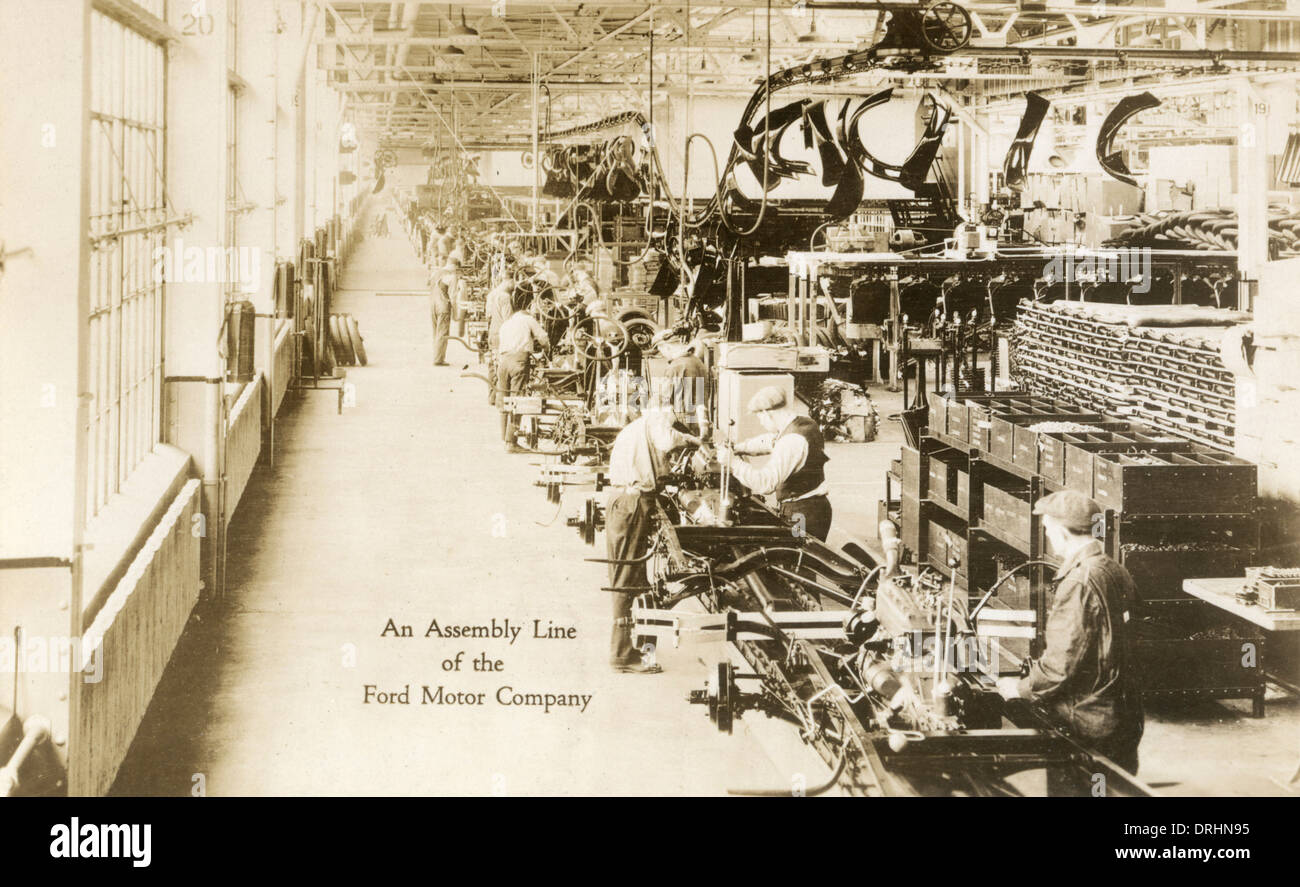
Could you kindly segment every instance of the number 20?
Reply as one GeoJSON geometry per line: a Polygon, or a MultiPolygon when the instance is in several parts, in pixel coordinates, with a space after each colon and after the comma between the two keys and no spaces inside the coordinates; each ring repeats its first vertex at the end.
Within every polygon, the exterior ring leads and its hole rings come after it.
{"type": "Polygon", "coordinates": [[[214,27],[213,18],[210,14],[198,16],[191,14],[185,14],[182,18],[182,33],[186,36],[207,35],[212,33],[214,27]]]}

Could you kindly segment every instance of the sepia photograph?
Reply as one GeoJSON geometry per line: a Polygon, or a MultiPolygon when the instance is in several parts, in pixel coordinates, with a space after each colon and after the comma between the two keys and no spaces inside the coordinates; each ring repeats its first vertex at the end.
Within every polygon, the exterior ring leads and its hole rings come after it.
{"type": "MultiPolygon", "coordinates": [[[[40,832],[23,850],[44,862],[111,858],[142,868],[196,807],[163,815],[156,799],[812,797],[1277,799],[1300,795],[1300,8],[1298,0],[747,0],[731,3],[342,0],[0,0],[0,796],[47,800],[6,810],[40,832]]],[[[1210,818],[1124,805],[1114,825],[1070,801],[1098,859],[1248,860],[1264,839],[1236,806],[1210,818]]],[[[1020,841],[1039,843],[1064,826],[1023,807],[1020,841]]],[[[282,815],[252,804],[213,821],[282,815]]],[[[381,832],[389,812],[351,812],[381,832]]]]}

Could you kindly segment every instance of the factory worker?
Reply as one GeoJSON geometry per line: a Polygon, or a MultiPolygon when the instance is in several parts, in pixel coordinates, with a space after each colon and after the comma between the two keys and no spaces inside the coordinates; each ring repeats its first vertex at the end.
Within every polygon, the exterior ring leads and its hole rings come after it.
{"type": "Polygon", "coordinates": [[[447,366],[446,353],[452,315],[460,286],[460,264],[458,260],[448,259],[443,270],[436,272],[432,282],[431,301],[431,310],[433,325],[433,366],[447,366]]]}
{"type": "Polygon", "coordinates": [[[444,264],[449,257],[454,245],[454,240],[448,232],[443,226],[437,226],[435,230],[435,251],[438,262],[444,264]]]}
{"type": "Polygon", "coordinates": [[[588,306],[593,302],[599,300],[601,296],[599,289],[588,268],[579,264],[571,272],[572,287],[571,285],[572,296],[574,300],[588,306]]]}
{"type": "MultiPolygon", "coordinates": [[[[660,480],[668,469],[668,453],[685,446],[700,445],[702,439],[689,433],[694,419],[681,392],[665,389],[654,393],[644,413],[621,430],[614,441],[610,456],[609,479],[611,488],[607,504],[605,523],[607,558],[611,561],[633,561],[645,556],[652,528],[651,515],[660,480]]],[[[616,671],[643,674],[662,671],[655,663],[643,661],[642,654],[632,645],[631,607],[639,589],[626,592],[612,592],[614,617],[610,654],[611,665],[616,671]]],[[[635,588],[646,584],[646,569],[644,563],[610,563],[610,588],[635,588]]]]}
{"type": "Polygon", "coordinates": [[[796,529],[824,541],[831,526],[832,512],[824,470],[827,459],[824,450],[824,437],[817,423],[796,413],[788,403],[785,392],[777,386],[767,386],[754,394],[747,409],[757,417],[767,433],[734,446],[734,455],[758,455],[770,453],[768,461],[760,469],[734,457],[731,448],[720,447],[719,458],[722,465],[729,466],[732,475],[754,493],[775,496],[781,515],[794,523],[796,529]]]}
{"type": "MultiPolygon", "coordinates": [[[[1096,535],[1104,513],[1094,500],[1076,490],[1061,490],[1036,501],[1033,513],[1040,515],[1051,551],[1064,561],[1052,580],[1055,587],[1045,627],[1045,649],[1024,678],[1004,677],[998,681],[998,691],[1006,699],[1024,698],[1042,705],[1062,730],[1133,774],[1138,770],[1138,746],[1144,731],[1144,714],[1132,660],[1130,610],[1137,596],[1129,571],[1105,553],[1096,535]]],[[[1048,769],[1048,794],[1088,794],[1093,787],[1089,778],[1048,769]]]]}
{"type": "Polygon", "coordinates": [[[485,299],[485,311],[488,322],[488,365],[489,403],[495,405],[497,401],[496,378],[500,340],[500,329],[513,312],[511,298],[515,284],[513,276],[508,275],[489,291],[485,299]]]}
{"type": "Polygon", "coordinates": [[[559,287],[560,280],[557,274],[551,270],[544,256],[533,256],[526,263],[534,276],[544,281],[550,287],[554,289],[559,287]]]}
{"type": "Polygon", "coordinates": [[[661,355],[669,360],[664,376],[672,382],[682,379],[693,380],[694,403],[708,407],[708,370],[704,359],[708,350],[708,345],[702,338],[696,337],[686,344],[667,341],[679,333],[674,329],[666,329],[656,333],[652,341],[661,355]]]}
{"type": "Polygon", "coordinates": [[[507,452],[522,452],[516,443],[517,421],[513,414],[504,410],[506,396],[526,394],[532,353],[535,348],[548,349],[549,340],[543,328],[528,311],[533,299],[533,290],[524,281],[514,287],[511,302],[512,314],[500,327],[496,383],[498,403],[503,407],[501,424],[507,452]]]}

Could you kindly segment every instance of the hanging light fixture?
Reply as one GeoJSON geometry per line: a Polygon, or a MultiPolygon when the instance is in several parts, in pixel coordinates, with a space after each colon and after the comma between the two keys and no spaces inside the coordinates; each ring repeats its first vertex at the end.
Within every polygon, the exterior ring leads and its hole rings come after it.
{"type": "Polygon", "coordinates": [[[741,61],[751,63],[759,61],[762,57],[757,48],[756,29],[756,10],[751,18],[751,41],[750,48],[740,56],[741,61]]]}
{"type": "Polygon", "coordinates": [[[821,39],[816,30],[816,20],[815,11],[811,11],[811,17],[810,30],[805,34],[801,34],[796,38],[796,42],[803,44],[817,42],[821,39]]]}
{"type": "MultiPolygon", "coordinates": [[[[449,43],[442,46],[437,50],[437,54],[441,56],[448,57],[463,56],[465,51],[453,44],[449,43]]],[[[465,36],[456,34],[457,29],[453,26],[448,32],[447,37],[465,36]]],[[[447,21],[451,22],[452,7],[448,5],[447,21]]]]}
{"type": "MultiPolygon", "coordinates": [[[[467,23],[464,9],[462,7],[461,14],[461,21],[459,25],[455,25],[448,31],[448,36],[456,37],[475,38],[479,37],[479,33],[477,29],[470,27],[467,23]]],[[[451,20],[449,15],[449,21],[451,20]]]]}

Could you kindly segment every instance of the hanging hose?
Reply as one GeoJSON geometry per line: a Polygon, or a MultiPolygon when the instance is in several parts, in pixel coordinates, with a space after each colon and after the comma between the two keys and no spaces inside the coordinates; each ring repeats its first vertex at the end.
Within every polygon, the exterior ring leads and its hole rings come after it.
{"type": "MultiPolygon", "coordinates": [[[[814,797],[824,793],[835,786],[844,771],[847,760],[846,748],[847,742],[841,747],[837,762],[830,778],[823,783],[805,790],[803,794],[806,797],[814,797]]],[[[727,789],[728,795],[752,797],[789,797],[795,794],[789,789],[727,789]]]]}
{"type": "Polygon", "coordinates": [[[1041,560],[1029,560],[1008,571],[994,583],[968,615],[968,621],[973,625],[977,616],[1001,585],[1021,570],[1031,566],[1056,566],[1052,562],[1041,560]]]}
{"type": "MultiPolygon", "coordinates": [[[[736,228],[727,217],[723,197],[725,183],[720,182],[718,191],[715,196],[719,218],[728,230],[739,237],[748,237],[757,231],[763,222],[768,203],[770,164],[765,156],[762,194],[760,207],[754,223],[749,229],[743,231],[736,228]]],[[[763,138],[765,144],[771,130],[771,0],[767,0],[766,13],[765,81],[763,89],[766,103],[763,138]]],[[[727,174],[734,168],[736,155],[734,143],[727,167],[727,174]]]]}

